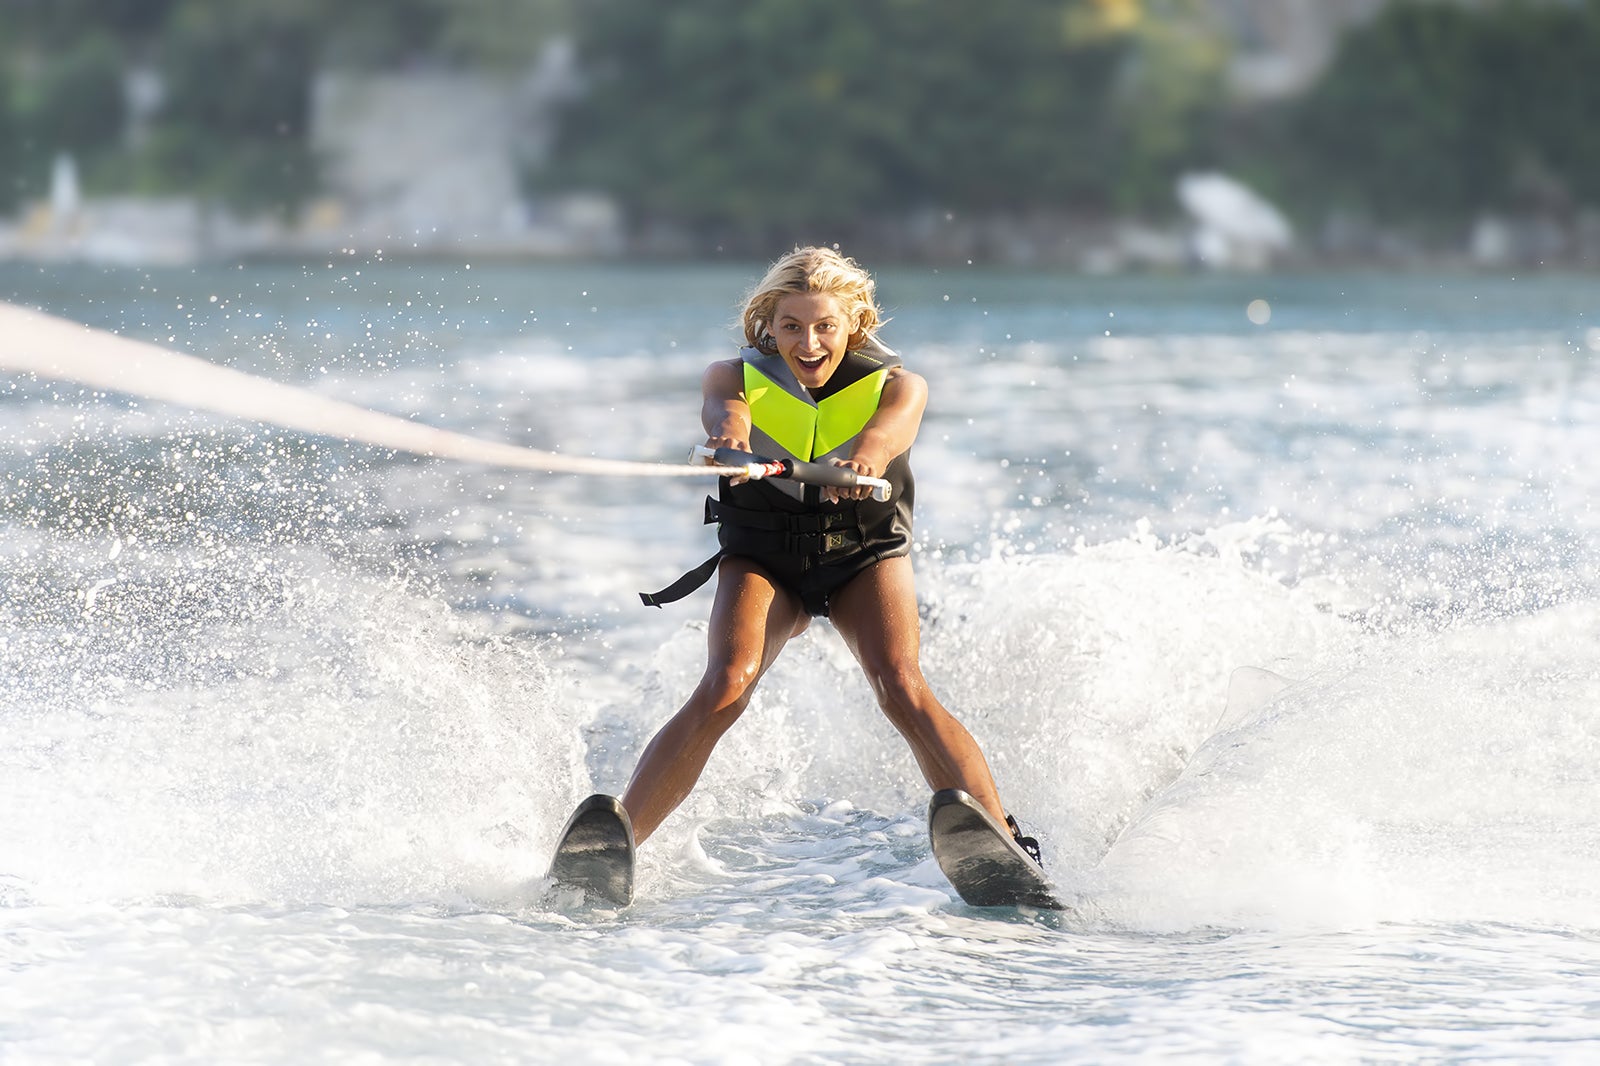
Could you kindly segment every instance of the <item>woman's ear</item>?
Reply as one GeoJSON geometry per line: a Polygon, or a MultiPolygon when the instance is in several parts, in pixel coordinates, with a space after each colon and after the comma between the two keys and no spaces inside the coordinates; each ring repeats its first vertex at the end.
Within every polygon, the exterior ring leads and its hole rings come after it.
{"type": "Polygon", "coordinates": [[[857,312],[855,319],[853,330],[847,341],[847,349],[853,351],[859,350],[867,341],[867,334],[863,327],[865,317],[864,313],[857,312]]]}

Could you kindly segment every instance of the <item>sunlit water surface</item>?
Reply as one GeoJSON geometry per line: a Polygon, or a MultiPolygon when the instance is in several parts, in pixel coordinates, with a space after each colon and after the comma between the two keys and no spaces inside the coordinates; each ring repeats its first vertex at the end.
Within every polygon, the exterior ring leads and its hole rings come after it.
{"type": "MultiPolygon", "coordinates": [[[[420,459],[25,378],[0,381],[0,1062],[945,1062],[1591,1060],[1600,1049],[1600,682],[1595,499],[1600,498],[1600,333],[1593,278],[1312,277],[1086,279],[967,270],[883,270],[888,339],[931,384],[932,402],[915,454],[925,671],[986,748],[1008,804],[1035,834],[1073,910],[1059,915],[974,910],[955,900],[927,851],[924,784],[833,632],[819,624],[789,648],[691,799],[642,852],[639,902],[618,914],[554,893],[540,879],[564,815],[588,791],[620,791],[642,745],[698,678],[709,592],[659,612],[636,601],[710,553],[697,480],[532,475],[420,459]]],[[[583,455],[678,462],[698,439],[699,372],[733,350],[736,301],[759,267],[397,265],[357,261],[169,273],[5,268],[3,297],[339,398],[483,437],[583,455]]]]}

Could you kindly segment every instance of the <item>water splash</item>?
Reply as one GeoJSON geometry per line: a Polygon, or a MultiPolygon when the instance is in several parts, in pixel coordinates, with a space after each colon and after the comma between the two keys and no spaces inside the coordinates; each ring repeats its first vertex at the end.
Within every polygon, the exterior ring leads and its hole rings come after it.
{"type": "Polygon", "coordinates": [[[404,576],[377,577],[309,547],[204,550],[194,545],[182,549],[135,547],[138,563],[74,596],[53,595],[81,559],[65,551],[35,553],[35,579],[5,602],[7,676],[0,714],[7,725],[3,793],[9,820],[6,870],[39,899],[113,899],[173,895],[210,899],[403,900],[469,895],[509,898],[543,869],[545,827],[557,820],[579,777],[578,723],[587,710],[568,682],[558,645],[493,637],[404,576]]]}

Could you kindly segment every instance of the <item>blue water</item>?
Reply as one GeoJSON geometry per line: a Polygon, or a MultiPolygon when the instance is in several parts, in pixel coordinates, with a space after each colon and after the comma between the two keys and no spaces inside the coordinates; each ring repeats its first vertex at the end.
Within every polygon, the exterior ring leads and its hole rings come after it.
{"type": "MultiPolygon", "coordinates": [[[[695,480],[538,475],[432,461],[65,385],[0,378],[0,1062],[625,1062],[1590,1061],[1600,1050],[1600,639],[1595,499],[1600,498],[1600,325],[1594,278],[1442,276],[1092,278],[962,268],[882,270],[887,338],[930,383],[933,398],[915,454],[925,671],[986,749],[1007,803],[1037,836],[1073,910],[1061,915],[973,910],[952,897],[925,844],[925,786],[834,633],[818,625],[789,647],[689,801],[642,851],[638,903],[617,914],[554,893],[540,880],[561,821],[582,795],[621,789],[640,748],[699,676],[708,592],[661,612],[636,601],[710,552],[695,480]]],[[[736,301],[760,266],[403,264],[353,260],[201,272],[0,268],[1,297],[355,403],[493,439],[578,455],[676,462],[697,442],[700,370],[733,352],[736,301]]]]}

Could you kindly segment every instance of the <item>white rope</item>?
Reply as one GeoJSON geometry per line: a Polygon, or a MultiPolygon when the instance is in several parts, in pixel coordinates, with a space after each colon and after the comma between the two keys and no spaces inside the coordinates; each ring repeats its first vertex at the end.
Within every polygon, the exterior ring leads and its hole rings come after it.
{"type": "Polygon", "coordinates": [[[384,414],[187,355],[7,303],[0,303],[0,371],[21,372],[276,425],[281,427],[428,456],[545,472],[616,476],[697,476],[743,474],[740,468],[702,465],[668,464],[571,456],[487,440],[384,414]]]}

